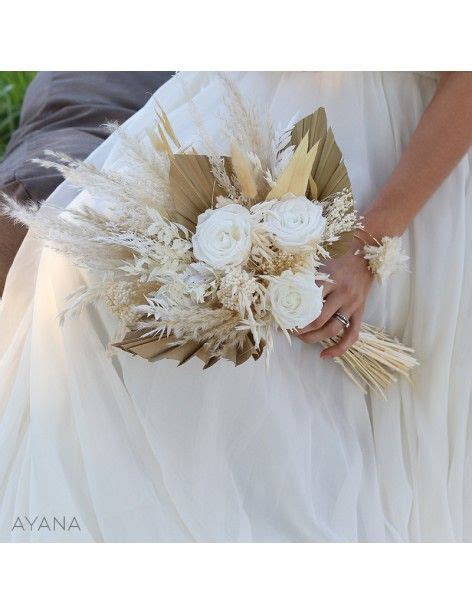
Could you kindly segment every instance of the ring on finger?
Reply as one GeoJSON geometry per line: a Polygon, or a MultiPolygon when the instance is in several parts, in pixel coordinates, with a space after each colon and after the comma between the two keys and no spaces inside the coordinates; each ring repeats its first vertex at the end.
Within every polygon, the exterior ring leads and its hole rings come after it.
{"type": "Polygon", "coordinates": [[[338,311],[332,316],[335,318],[342,324],[345,329],[346,327],[346,329],[350,327],[350,322],[349,317],[342,313],[338,311]]]}

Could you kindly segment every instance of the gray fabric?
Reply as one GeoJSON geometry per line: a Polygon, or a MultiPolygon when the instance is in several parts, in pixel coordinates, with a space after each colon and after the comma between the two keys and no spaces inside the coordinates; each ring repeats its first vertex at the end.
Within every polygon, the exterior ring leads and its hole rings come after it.
{"type": "Polygon", "coordinates": [[[84,158],[100,144],[107,134],[103,124],[110,121],[122,123],[143,106],[153,93],[172,76],[173,72],[40,72],[28,87],[23,105],[19,127],[12,137],[0,166],[0,191],[5,191],[22,201],[30,199],[41,200],[46,199],[62,180],[61,176],[52,169],[44,169],[30,162],[31,157],[41,157],[45,148],[63,152],[78,158],[84,158]]]}

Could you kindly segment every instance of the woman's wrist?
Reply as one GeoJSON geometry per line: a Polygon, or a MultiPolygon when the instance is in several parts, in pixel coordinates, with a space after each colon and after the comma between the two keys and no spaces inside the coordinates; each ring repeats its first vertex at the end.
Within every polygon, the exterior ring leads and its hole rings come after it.
{"type": "Polygon", "coordinates": [[[391,220],[382,215],[378,215],[378,210],[371,210],[364,216],[362,228],[357,229],[354,235],[354,240],[360,244],[359,249],[354,253],[365,260],[369,270],[379,282],[384,283],[391,274],[403,270],[407,270],[406,264],[409,258],[402,248],[400,236],[404,229],[400,230],[401,226],[392,224],[391,220]]]}
{"type": "Polygon", "coordinates": [[[404,220],[395,212],[395,208],[391,206],[387,208],[382,206],[374,206],[363,213],[363,217],[362,221],[363,229],[361,232],[365,235],[366,242],[370,244],[380,242],[383,237],[400,237],[405,231],[409,224],[404,220]]]}

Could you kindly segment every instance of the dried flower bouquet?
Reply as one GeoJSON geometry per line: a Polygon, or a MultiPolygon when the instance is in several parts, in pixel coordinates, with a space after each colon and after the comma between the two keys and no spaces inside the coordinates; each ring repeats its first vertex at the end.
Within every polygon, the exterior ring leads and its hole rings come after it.
{"type": "MultiPolygon", "coordinates": [[[[157,109],[156,125],[146,139],[131,138],[121,128],[116,131],[123,144],[124,171],[100,170],[92,165],[49,151],[40,165],[57,168],[72,184],[86,189],[92,202],[96,198],[110,204],[106,213],[87,206],[60,212],[49,205],[37,217],[35,205],[25,209],[6,197],[4,208],[16,219],[26,224],[52,247],[68,256],[79,266],[92,270],[97,283],[79,289],[70,298],[63,315],[77,314],[87,304],[101,299],[129,331],[117,347],[150,360],[173,357],[181,364],[196,356],[208,367],[225,357],[238,365],[272,351],[274,331],[281,330],[290,342],[292,329],[304,327],[319,315],[323,306],[322,285],[329,278],[323,271],[322,260],[340,255],[361,223],[354,206],[349,176],[322,108],[291,126],[276,130],[269,118],[249,106],[232,84],[226,81],[227,113],[221,139],[230,143],[229,155],[223,156],[213,144],[208,142],[206,155],[182,147],[164,110],[157,109]]],[[[409,349],[376,328],[364,324],[359,339],[338,361],[359,387],[375,389],[381,394],[398,373],[407,377],[416,362],[409,349]]]]}

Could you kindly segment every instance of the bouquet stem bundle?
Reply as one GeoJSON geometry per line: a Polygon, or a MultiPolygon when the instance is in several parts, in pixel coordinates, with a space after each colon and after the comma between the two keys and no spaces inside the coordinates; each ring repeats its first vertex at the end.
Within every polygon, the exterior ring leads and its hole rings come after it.
{"type": "MultiPolygon", "coordinates": [[[[393,338],[382,329],[362,322],[359,338],[343,355],[335,360],[355,384],[365,393],[370,389],[377,392],[385,399],[385,391],[392,383],[398,381],[394,374],[399,374],[411,382],[410,371],[419,364],[412,354],[414,350],[393,338]]],[[[338,343],[340,336],[320,342],[325,349],[338,343]]]]}

